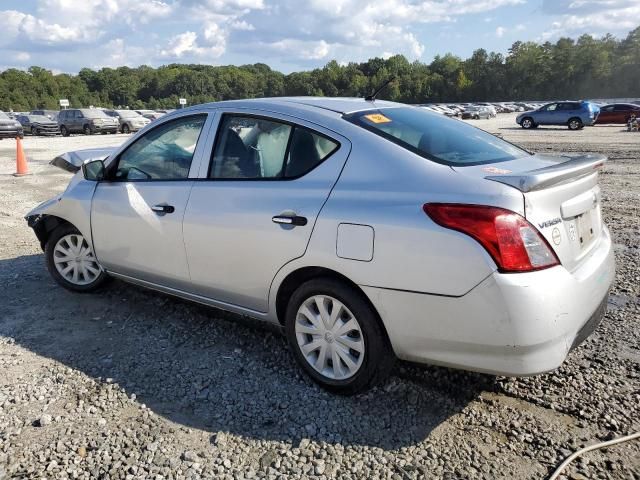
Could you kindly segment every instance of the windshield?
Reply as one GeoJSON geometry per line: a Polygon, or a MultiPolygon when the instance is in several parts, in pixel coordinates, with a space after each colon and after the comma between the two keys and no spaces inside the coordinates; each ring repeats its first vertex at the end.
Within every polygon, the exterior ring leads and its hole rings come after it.
{"type": "Polygon", "coordinates": [[[452,166],[485,164],[511,160],[528,155],[529,153],[484,131],[458,120],[450,119],[439,114],[434,114],[419,108],[399,107],[358,112],[344,116],[345,119],[397,144],[410,151],[436,162],[452,166]]]}
{"type": "Polygon", "coordinates": [[[0,119],[6,120],[10,118],[3,112],[0,112],[0,119]]]}
{"type": "Polygon", "coordinates": [[[110,118],[104,111],[96,109],[83,109],[81,111],[85,118],[110,118]]]}
{"type": "Polygon", "coordinates": [[[42,115],[29,115],[27,117],[30,122],[51,122],[50,118],[47,117],[42,115]]]}

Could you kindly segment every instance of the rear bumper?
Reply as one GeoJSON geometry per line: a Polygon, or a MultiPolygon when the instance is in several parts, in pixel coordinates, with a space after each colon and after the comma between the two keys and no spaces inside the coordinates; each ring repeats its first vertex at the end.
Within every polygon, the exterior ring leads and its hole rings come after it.
{"type": "Polygon", "coordinates": [[[429,363],[495,374],[519,376],[536,374],[555,369],[562,364],[570,350],[578,345],[597,327],[605,312],[609,289],[613,281],[615,269],[610,236],[606,228],[598,246],[575,272],[570,272],[560,266],[536,272],[519,274],[503,274],[495,272],[468,293],[460,297],[445,297],[371,287],[362,287],[378,311],[388,332],[393,349],[399,358],[424,363],[429,363]]]}

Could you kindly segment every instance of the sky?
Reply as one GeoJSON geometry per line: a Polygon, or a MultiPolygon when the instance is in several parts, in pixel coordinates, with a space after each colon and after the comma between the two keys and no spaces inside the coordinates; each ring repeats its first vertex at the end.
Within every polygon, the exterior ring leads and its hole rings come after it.
{"type": "Polygon", "coordinates": [[[505,53],[515,40],[552,41],[562,36],[576,37],[584,33],[600,36],[608,32],[621,38],[640,24],[640,2],[635,0],[234,0],[0,0],[0,69],[39,66],[58,72],[76,73],[83,67],[92,68],[147,65],[157,66],[172,63],[197,63],[217,65],[263,63],[286,73],[319,67],[334,59],[342,63],[401,54],[412,60],[430,62],[434,56],[450,53],[466,58],[477,48],[505,53]]]}

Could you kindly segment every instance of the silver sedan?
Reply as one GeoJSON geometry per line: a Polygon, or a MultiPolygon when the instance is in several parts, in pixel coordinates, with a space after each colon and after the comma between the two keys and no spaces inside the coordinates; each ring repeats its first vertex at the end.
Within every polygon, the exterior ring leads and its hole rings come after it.
{"type": "Polygon", "coordinates": [[[534,155],[470,125],[415,107],[382,101],[333,98],[280,98],[213,103],[179,110],[153,122],[112,152],[92,150],[60,157],[68,170],[80,169],[64,193],[32,210],[26,217],[43,248],[50,273],[59,284],[78,293],[97,290],[110,276],[183,298],[282,325],[296,360],[312,379],[332,391],[347,394],[364,390],[385,376],[396,358],[505,375],[529,375],[555,369],[602,319],[614,273],[611,237],[602,220],[598,172],[605,160],[603,156],[561,157],[534,155]]]}

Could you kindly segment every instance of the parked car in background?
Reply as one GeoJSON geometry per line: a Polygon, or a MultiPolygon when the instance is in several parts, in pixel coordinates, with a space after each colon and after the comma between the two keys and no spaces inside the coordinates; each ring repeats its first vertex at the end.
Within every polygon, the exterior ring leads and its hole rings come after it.
{"type": "Polygon", "coordinates": [[[473,105],[477,106],[484,107],[489,110],[490,113],[492,117],[494,117],[498,114],[497,113],[496,107],[489,103],[484,102],[482,103],[476,103],[473,105]]]}
{"type": "Polygon", "coordinates": [[[22,125],[24,132],[35,136],[46,135],[56,135],[60,133],[59,127],[56,121],[52,120],[48,117],[43,115],[24,114],[18,116],[17,120],[22,125]]]}
{"type": "Polygon", "coordinates": [[[132,110],[105,110],[106,114],[119,120],[120,127],[119,128],[122,133],[127,134],[133,132],[137,132],[152,121],[144,117],[137,112],[132,110]]]}
{"type": "Polygon", "coordinates": [[[7,138],[23,138],[24,134],[23,127],[18,121],[11,118],[4,112],[0,111],[0,139],[7,138]]]}
{"type": "Polygon", "coordinates": [[[482,106],[468,106],[463,112],[461,116],[462,119],[488,119],[494,116],[489,108],[482,106]]]}
{"type": "Polygon", "coordinates": [[[589,102],[581,101],[565,101],[561,102],[553,102],[545,105],[535,110],[522,113],[516,117],[516,121],[522,128],[527,129],[536,128],[541,125],[565,125],[571,130],[578,130],[595,123],[599,113],[599,108],[595,105],[589,102]]]}
{"type": "Polygon", "coordinates": [[[627,124],[632,115],[640,118],[640,105],[637,105],[629,103],[619,103],[617,104],[613,104],[605,105],[600,108],[600,112],[596,120],[596,124],[627,124]]]}
{"type": "Polygon", "coordinates": [[[31,115],[40,115],[45,116],[52,120],[57,121],[57,119],[59,112],[60,111],[52,110],[35,109],[30,112],[31,115]]]}
{"type": "Polygon", "coordinates": [[[72,133],[82,133],[89,135],[96,133],[117,133],[120,125],[118,119],[109,116],[99,109],[68,109],[60,111],[57,122],[60,128],[60,131],[63,136],[68,136],[72,133]]]}

